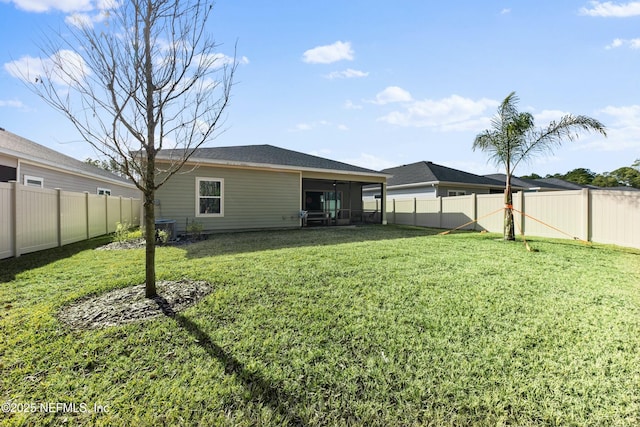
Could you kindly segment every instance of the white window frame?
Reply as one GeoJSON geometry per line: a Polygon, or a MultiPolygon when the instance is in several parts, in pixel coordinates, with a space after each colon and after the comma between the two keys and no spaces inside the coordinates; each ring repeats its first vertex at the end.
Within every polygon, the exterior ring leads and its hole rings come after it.
{"type": "Polygon", "coordinates": [[[463,196],[467,195],[466,194],[466,191],[462,190],[448,190],[448,197],[463,196]]]}
{"type": "MultiPolygon", "coordinates": [[[[224,178],[204,177],[196,177],[195,190],[195,216],[208,218],[213,217],[224,217],[224,178]],[[220,183],[220,213],[200,213],[200,200],[202,196],[200,194],[200,181],[211,181],[220,183]]],[[[211,197],[214,198],[219,198],[217,197],[211,197]]]]}
{"type": "Polygon", "coordinates": [[[27,186],[35,187],[44,188],[44,179],[40,177],[32,176],[28,175],[24,175],[24,185],[27,186]],[[29,181],[35,182],[35,181],[39,182],[39,186],[34,183],[29,184],[29,181]]]}
{"type": "Polygon", "coordinates": [[[97,195],[104,195],[111,196],[111,189],[107,188],[99,187],[97,187],[97,195]]]}

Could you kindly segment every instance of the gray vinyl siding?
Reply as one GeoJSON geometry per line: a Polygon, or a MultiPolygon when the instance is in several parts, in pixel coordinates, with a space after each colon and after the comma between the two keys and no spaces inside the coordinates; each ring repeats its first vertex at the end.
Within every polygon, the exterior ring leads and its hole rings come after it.
{"type": "Polygon", "coordinates": [[[437,190],[437,196],[443,197],[447,197],[449,191],[464,191],[465,195],[478,194],[489,194],[490,192],[488,188],[479,188],[477,187],[473,188],[461,186],[439,186],[437,190]]]}
{"type": "Polygon", "coordinates": [[[176,174],[161,188],[156,193],[155,215],[157,219],[165,219],[176,220],[177,233],[184,233],[187,221],[196,221],[202,224],[205,232],[229,230],[257,229],[298,227],[300,223],[299,216],[301,194],[299,173],[280,172],[246,169],[207,167],[202,166],[187,174],[176,174]],[[224,179],[224,215],[219,217],[196,217],[196,178],[224,179]]]}
{"type": "Polygon", "coordinates": [[[135,188],[109,181],[66,172],[58,170],[42,167],[28,163],[20,163],[18,182],[24,185],[24,176],[26,175],[41,178],[43,179],[44,188],[53,189],[59,188],[65,191],[74,192],[87,192],[91,194],[97,194],[97,188],[104,188],[111,189],[111,196],[120,196],[128,198],[141,198],[141,193],[135,188]]]}

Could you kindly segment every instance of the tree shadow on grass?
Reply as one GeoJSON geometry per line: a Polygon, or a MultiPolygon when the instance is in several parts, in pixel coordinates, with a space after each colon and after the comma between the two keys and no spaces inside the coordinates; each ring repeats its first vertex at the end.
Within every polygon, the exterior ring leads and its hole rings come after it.
{"type": "Polygon", "coordinates": [[[26,254],[16,258],[8,258],[0,260],[0,283],[7,282],[14,280],[17,275],[25,271],[45,266],[60,260],[71,257],[76,254],[86,250],[94,249],[111,241],[112,237],[107,235],[63,246],[41,251],[26,254]]]}
{"type": "Polygon", "coordinates": [[[443,230],[429,228],[397,225],[367,225],[363,226],[339,227],[319,227],[288,230],[273,230],[210,234],[205,241],[184,246],[188,258],[208,257],[218,255],[226,255],[292,248],[332,246],[331,245],[412,238],[436,235],[443,230]]]}
{"type": "Polygon", "coordinates": [[[297,400],[286,394],[283,390],[279,389],[258,373],[250,372],[243,364],[217,344],[195,323],[185,316],[178,313],[164,313],[174,318],[178,325],[187,331],[195,338],[197,345],[204,349],[209,355],[222,363],[226,374],[230,375],[235,374],[243,383],[245,387],[249,392],[253,401],[267,404],[286,421],[285,425],[296,426],[306,426],[299,415],[291,411],[297,400]]]}

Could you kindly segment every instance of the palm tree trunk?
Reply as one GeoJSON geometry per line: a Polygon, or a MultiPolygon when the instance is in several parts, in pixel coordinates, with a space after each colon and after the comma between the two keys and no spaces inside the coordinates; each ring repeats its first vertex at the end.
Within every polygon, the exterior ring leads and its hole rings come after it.
{"type": "Polygon", "coordinates": [[[515,233],[513,213],[512,207],[513,203],[511,183],[511,177],[508,172],[506,177],[505,198],[505,207],[504,230],[504,240],[511,241],[515,240],[515,233]]]}

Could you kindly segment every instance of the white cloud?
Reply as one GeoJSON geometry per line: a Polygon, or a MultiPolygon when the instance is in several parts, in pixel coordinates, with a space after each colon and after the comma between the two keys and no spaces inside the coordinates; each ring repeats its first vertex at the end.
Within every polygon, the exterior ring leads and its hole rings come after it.
{"type": "Polygon", "coordinates": [[[18,8],[30,12],[47,12],[51,10],[58,10],[69,13],[71,12],[88,11],[93,9],[92,0],[11,0],[10,2],[14,4],[18,8]]]}
{"type": "Polygon", "coordinates": [[[611,44],[606,46],[606,49],[612,49],[620,47],[624,44],[624,41],[621,39],[617,38],[613,40],[613,41],[611,44]]]}
{"type": "Polygon", "coordinates": [[[0,100],[0,107],[5,107],[22,109],[27,107],[20,101],[16,100],[0,100]]]}
{"type": "Polygon", "coordinates": [[[545,127],[552,121],[558,121],[562,117],[566,115],[571,114],[570,113],[557,110],[544,110],[539,113],[535,113],[534,116],[535,123],[537,128],[545,127]]]}
{"type": "Polygon", "coordinates": [[[312,122],[304,123],[298,123],[292,128],[287,131],[292,132],[302,132],[309,131],[320,128],[329,128],[336,129],[342,131],[346,131],[350,129],[344,124],[339,124],[337,125],[333,123],[326,120],[320,120],[312,122]]]}
{"type": "Polygon", "coordinates": [[[324,64],[328,64],[343,60],[353,60],[354,56],[354,53],[350,42],[338,41],[330,45],[320,46],[308,50],[303,53],[303,62],[315,64],[317,63],[324,64]]]}
{"type": "Polygon", "coordinates": [[[599,17],[631,17],[640,15],[640,2],[634,1],[620,4],[609,1],[605,2],[595,1],[590,1],[591,8],[582,7],[579,12],[583,15],[599,17]]]}
{"type": "Polygon", "coordinates": [[[82,80],[85,76],[90,74],[82,57],[73,51],[67,50],[60,50],[50,57],[45,59],[27,56],[25,56],[15,61],[4,64],[5,70],[14,77],[33,83],[38,79],[48,78],[55,84],[63,86],[67,86],[74,80],[82,80]]]}
{"type": "Polygon", "coordinates": [[[606,49],[610,50],[611,49],[619,48],[625,46],[627,46],[632,49],[640,49],[640,38],[632,39],[623,39],[617,38],[612,41],[612,43],[606,46],[606,49]]]}
{"type": "Polygon", "coordinates": [[[397,86],[389,86],[382,91],[377,94],[376,98],[373,102],[374,104],[383,105],[391,103],[402,102],[408,102],[412,101],[412,97],[409,92],[397,86]]]}
{"type": "Polygon", "coordinates": [[[509,8],[505,8],[501,10],[500,14],[502,15],[506,15],[511,13],[511,9],[509,8]]]}
{"type": "Polygon", "coordinates": [[[592,137],[586,138],[586,145],[582,147],[600,151],[620,151],[630,149],[640,150],[640,138],[637,137],[640,135],[640,104],[620,107],[608,106],[598,112],[610,117],[610,120],[602,120],[607,127],[607,138],[597,135],[592,137]]]}
{"type": "Polygon", "coordinates": [[[343,108],[349,110],[361,110],[363,109],[362,105],[358,105],[353,103],[351,100],[347,100],[343,105],[343,108]]]}
{"type": "Polygon", "coordinates": [[[329,79],[346,78],[360,78],[367,77],[370,73],[349,68],[345,70],[341,71],[336,71],[332,72],[325,76],[325,77],[329,79]]]}
{"type": "Polygon", "coordinates": [[[410,103],[404,110],[391,112],[377,120],[395,125],[407,127],[431,127],[443,131],[480,131],[488,126],[490,118],[485,116],[488,109],[492,110],[499,105],[499,101],[483,98],[477,101],[457,95],[453,95],[447,98],[436,100],[427,99],[410,103]]]}
{"type": "Polygon", "coordinates": [[[234,61],[238,64],[243,64],[241,65],[249,64],[249,60],[245,55],[239,58],[235,58],[221,53],[214,53],[207,55],[198,55],[195,57],[193,62],[196,64],[207,64],[213,69],[218,69],[227,66],[233,65],[234,61]]]}

